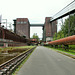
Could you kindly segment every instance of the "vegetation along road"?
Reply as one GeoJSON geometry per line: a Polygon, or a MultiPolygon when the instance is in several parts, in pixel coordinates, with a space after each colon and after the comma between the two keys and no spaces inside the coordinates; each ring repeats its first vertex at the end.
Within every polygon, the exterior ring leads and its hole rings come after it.
{"type": "Polygon", "coordinates": [[[30,57],[25,63],[22,67],[17,74],[18,75],[75,75],[75,59],[73,59],[69,57],[62,54],[56,52],[56,51],[48,49],[48,48],[40,46],[38,46],[34,51],[30,57]]]}

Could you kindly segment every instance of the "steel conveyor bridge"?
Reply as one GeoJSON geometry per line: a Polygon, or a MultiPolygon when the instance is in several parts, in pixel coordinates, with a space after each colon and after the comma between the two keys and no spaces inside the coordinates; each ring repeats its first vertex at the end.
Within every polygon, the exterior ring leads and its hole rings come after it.
{"type": "Polygon", "coordinates": [[[69,4],[64,8],[60,11],[54,15],[50,21],[51,22],[55,21],[56,20],[66,16],[71,14],[75,12],[75,0],[69,4]]]}

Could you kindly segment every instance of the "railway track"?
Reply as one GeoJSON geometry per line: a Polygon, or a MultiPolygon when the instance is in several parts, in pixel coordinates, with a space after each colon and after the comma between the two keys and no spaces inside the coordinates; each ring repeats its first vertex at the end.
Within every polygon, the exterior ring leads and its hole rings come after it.
{"type": "Polygon", "coordinates": [[[6,62],[0,65],[0,75],[11,75],[14,70],[21,64],[23,60],[27,58],[27,57],[35,48],[35,47],[31,49],[24,52],[17,56],[6,62]]]}

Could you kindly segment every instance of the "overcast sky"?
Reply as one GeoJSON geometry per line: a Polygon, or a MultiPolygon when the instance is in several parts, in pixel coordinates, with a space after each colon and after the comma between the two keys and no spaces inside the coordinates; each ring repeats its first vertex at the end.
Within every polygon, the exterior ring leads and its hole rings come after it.
{"type": "MultiPolygon", "coordinates": [[[[51,17],[61,10],[62,9],[71,2],[74,0],[0,0],[0,14],[2,14],[2,19],[8,19],[8,22],[12,22],[13,24],[13,19],[20,18],[28,18],[31,24],[32,23],[44,23],[45,21],[45,17],[51,17]]],[[[42,35],[42,28],[41,27],[37,28],[31,28],[31,33],[30,33],[32,37],[33,33],[35,33],[36,32],[39,36],[41,39],[42,35]]]]}

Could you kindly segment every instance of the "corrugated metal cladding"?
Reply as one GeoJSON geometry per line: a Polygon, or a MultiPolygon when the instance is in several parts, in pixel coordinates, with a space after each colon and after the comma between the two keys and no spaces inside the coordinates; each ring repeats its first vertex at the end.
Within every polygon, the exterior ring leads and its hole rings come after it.
{"type": "Polygon", "coordinates": [[[54,15],[50,21],[52,21],[66,14],[75,10],[75,1],[72,2],[60,11],[56,14],[54,15]]]}

